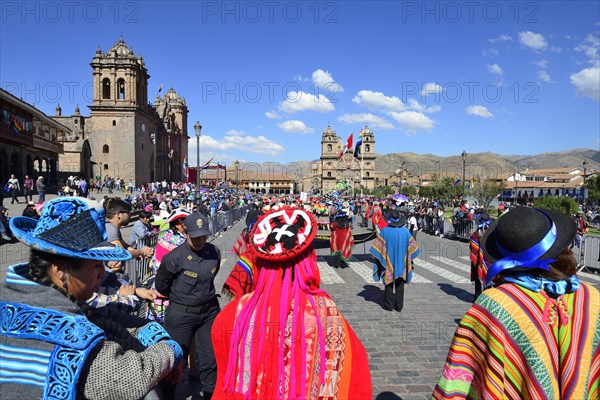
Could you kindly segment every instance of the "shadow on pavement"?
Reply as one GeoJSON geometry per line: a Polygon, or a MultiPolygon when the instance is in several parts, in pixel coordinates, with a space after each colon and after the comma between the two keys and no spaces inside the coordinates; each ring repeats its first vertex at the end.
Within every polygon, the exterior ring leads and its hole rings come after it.
{"type": "Polygon", "coordinates": [[[379,305],[381,308],[383,305],[383,290],[379,286],[371,285],[364,285],[362,291],[357,294],[358,296],[363,298],[367,301],[369,301],[379,305]]]}
{"type": "Polygon", "coordinates": [[[450,295],[452,295],[463,301],[471,303],[473,300],[473,293],[470,292],[461,288],[458,288],[446,283],[437,283],[441,290],[450,295]]]}
{"type": "Polygon", "coordinates": [[[376,400],[402,400],[402,398],[391,392],[389,392],[385,391],[387,392],[382,392],[377,395],[376,400]]]}

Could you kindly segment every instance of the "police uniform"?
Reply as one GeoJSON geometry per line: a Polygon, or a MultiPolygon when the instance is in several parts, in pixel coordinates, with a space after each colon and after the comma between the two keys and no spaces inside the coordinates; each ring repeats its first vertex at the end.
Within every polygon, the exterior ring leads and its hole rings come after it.
{"type": "MultiPolygon", "coordinates": [[[[211,331],[214,320],[220,310],[219,304],[214,284],[214,280],[220,268],[221,257],[218,248],[207,242],[200,251],[194,250],[187,241],[169,253],[165,255],[157,272],[155,283],[156,291],[169,298],[170,302],[165,314],[165,328],[172,338],[179,343],[183,350],[184,358],[188,356],[192,339],[194,339],[196,344],[199,375],[205,394],[205,398],[209,398],[206,392],[213,393],[216,381],[216,363],[211,338],[211,331]]],[[[187,217],[184,221],[184,225],[189,236],[194,238],[210,235],[207,218],[202,214],[196,212],[187,217]]]]}

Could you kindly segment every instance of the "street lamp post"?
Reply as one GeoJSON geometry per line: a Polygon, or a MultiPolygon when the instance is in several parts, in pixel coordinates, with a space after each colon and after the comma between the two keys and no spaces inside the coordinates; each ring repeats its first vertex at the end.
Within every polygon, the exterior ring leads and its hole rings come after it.
{"type": "Polygon", "coordinates": [[[200,172],[199,167],[200,161],[199,142],[201,134],[202,126],[197,120],[194,126],[195,133],[197,140],[197,149],[196,154],[197,152],[196,173],[196,203],[199,208],[200,202],[200,172]]]}
{"type": "Polygon", "coordinates": [[[171,149],[168,154],[169,161],[168,170],[169,183],[171,183],[173,181],[172,176],[172,165],[171,167],[172,159],[174,154],[174,150],[172,149],[171,149]]]}
{"type": "Polygon", "coordinates": [[[239,161],[236,160],[234,164],[235,165],[236,179],[236,196],[240,195],[239,194],[239,161]]]}
{"type": "Polygon", "coordinates": [[[398,193],[402,194],[403,192],[403,175],[405,163],[406,162],[402,161],[400,167],[400,183],[399,181],[400,187],[400,192],[398,193]]]}
{"type": "Polygon", "coordinates": [[[461,155],[463,160],[462,179],[462,196],[464,200],[465,194],[465,181],[466,163],[467,153],[464,149],[461,155]]]}
{"type": "Polygon", "coordinates": [[[585,213],[587,212],[586,189],[587,189],[586,184],[587,167],[588,163],[587,160],[584,160],[583,163],[584,174],[583,175],[583,186],[582,191],[583,189],[582,198],[583,212],[585,213]]]}
{"type": "Polygon", "coordinates": [[[155,182],[158,180],[156,174],[156,170],[157,150],[157,144],[156,146],[157,138],[157,133],[153,133],[151,134],[151,138],[153,145],[153,181],[155,182]]]}

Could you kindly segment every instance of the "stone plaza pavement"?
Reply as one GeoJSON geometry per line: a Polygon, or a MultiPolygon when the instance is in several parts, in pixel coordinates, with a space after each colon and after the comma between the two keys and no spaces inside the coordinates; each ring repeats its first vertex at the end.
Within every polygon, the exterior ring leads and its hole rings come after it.
{"type": "MultiPolygon", "coordinates": [[[[406,287],[404,308],[401,313],[382,310],[383,285],[372,280],[372,263],[367,255],[370,243],[355,245],[350,268],[338,269],[332,267],[328,249],[317,250],[318,262],[321,273],[321,287],[328,291],[368,352],[373,386],[373,398],[379,400],[404,399],[424,399],[429,398],[443,367],[448,348],[459,320],[471,304],[474,287],[469,281],[468,243],[432,236],[419,231],[417,241],[421,247],[421,254],[416,261],[412,283],[406,287]]],[[[219,291],[237,259],[231,250],[244,225],[242,220],[220,236],[212,239],[212,243],[221,248],[223,263],[216,280],[216,286],[219,291]]],[[[7,265],[27,259],[27,249],[18,242],[0,245],[0,278],[4,279],[7,265]]],[[[199,399],[197,384],[191,384],[186,376],[178,388],[177,399],[199,399]]],[[[595,286],[600,286],[600,275],[580,274],[580,279],[595,286]]],[[[124,228],[123,237],[127,240],[131,228],[124,228]]],[[[220,297],[221,308],[226,305],[227,299],[220,297]]]]}

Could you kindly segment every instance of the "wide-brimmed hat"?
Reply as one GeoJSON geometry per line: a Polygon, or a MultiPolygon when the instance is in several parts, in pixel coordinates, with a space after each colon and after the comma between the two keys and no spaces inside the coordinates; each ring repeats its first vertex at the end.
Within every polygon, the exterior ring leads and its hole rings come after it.
{"type": "Polygon", "coordinates": [[[125,261],[131,259],[131,255],[127,250],[107,242],[107,234],[105,228],[105,221],[104,210],[98,202],[78,197],[60,197],[46,203],[38,220],[27,217],[14,217],[10,219],[10,225],[13,235],[22,242],[34,249],[49,253],[71,257],[92,260],[113,261],[125,261]]]}
{"type": "Polygon", "coordinates": [[[536,268],[549,269],[548,265],[566,248],[570,245],[576,235],[576,227],[571,217],[555,211],[523,207],[519,207],[509,212],[492,223],[481,240],[481,248],[487,260],[492,264],[488,271],[487,282],[491,281],[499,272],[510,269],[524,270],[536,268]]]}
{"type": "Polygon", "coordinates": [[[184,219],[191,214],[191,213],[186,210],[182,209],[174,209],[170,214],[166,220],[166,222],[170,223],[177,220],[178,219],[184,219]]]}
{"type": "Polygon", "coordinates": [[[395,210],[394,210],[390,213],[388,221],[388,226],[395,227],[401,227],[405,225],[406,223],[406,218],[405,216],[401,216],[399,212],[395,210]]]}

